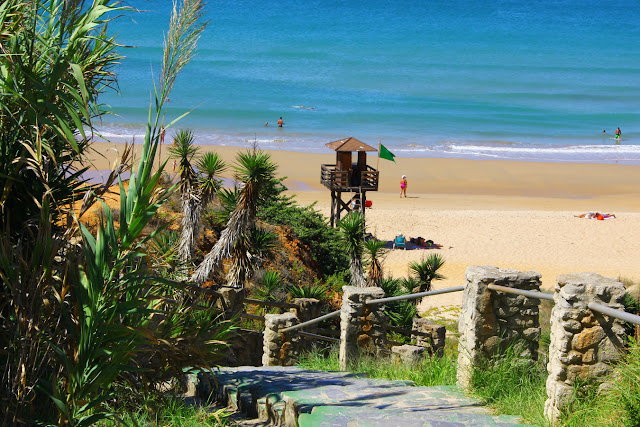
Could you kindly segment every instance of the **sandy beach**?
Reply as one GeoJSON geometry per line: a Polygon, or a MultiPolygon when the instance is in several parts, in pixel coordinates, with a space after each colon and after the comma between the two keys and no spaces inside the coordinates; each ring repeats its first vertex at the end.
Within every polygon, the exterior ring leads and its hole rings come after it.
{"type": "MultiPolygon", "coordinates": [[[[488,265],[525,271],[534,270],[542,275],[543,288],[552,289],[559,274],[579,272],[595,272],[605,276],[640,281],[640,166],[593,164],[538,163],[421,158],[396,158],[396,163],[384,160],[378,161],[374,152],[367,163],[380,171],[380,191],[366,193],[373,206],[366,213],[368,231],[380,239],[392,240],[399,232],[410,238],[420,236],[442,245],[442,249],[395,250],[389,252],[384,261],[385,273],[394,277],[405,277],[408,273],[408,264],[437,250],[446,260],[442,272],[447,279],[434,283],[435,288],[463,285],[465,269],[471,265],[488,265]],[[601,221],[573,217],[582,213],[595,211],[615,214],[617,218],[601,221]],[[407,198],[399,198],[399,180],[404,173],[408,177],[407,198]]],[[[330,192],[320,184],[320,164],[335,164],[335,153],[327,149],[327,154],[309,154],[297,152],[271,151],[272,158],[278,165],[278,176],[287,177],[284,181],[300,206],[315,203],[318,210],[329,216],[330,192]]],[[[96,143],[92,146],[106,157],[96,154],[91,156],[96,169],[108,169],[116,154],[122,151],[122,144],[96,143]]],[[[228,163],[232,163],[238,148],[228,147],[200,146],[201,151],[212,150],[220,153],[228,163]]],[[[456,304],[460,297],[460,293],[431,298],[424,306],[456,304]]],[[[162,151],[163,158],[168,154],[166,145],[162,151]]],[[[170,173],[173,165],[170,160],[167,168],[170,173]]],[[[233,173],[229,171],[224,176],[231,178],[233,173]]]]}

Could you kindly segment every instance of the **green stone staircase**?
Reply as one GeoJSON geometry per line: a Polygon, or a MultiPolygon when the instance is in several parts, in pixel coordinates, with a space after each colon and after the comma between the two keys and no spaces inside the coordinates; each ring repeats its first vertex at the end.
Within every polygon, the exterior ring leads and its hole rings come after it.
{"type": "Polygon", "coordinates": [[[395,381],[366,378],[359,374],[307,370],[295,367],[239,367],[221,369],[214,378],[209,375],[199,375],[197,385],[197,394],[204,399],[211,398],[220,404],[227,405],[230,409],[244,413],[247,417],[259,419],[275,426],[326,427],[342,426],[349,427],[405,427],[522,426],[518,417],[490,415],[480,401],[464,395],[456,386],[418,387],[411,381],[395,381]]]}

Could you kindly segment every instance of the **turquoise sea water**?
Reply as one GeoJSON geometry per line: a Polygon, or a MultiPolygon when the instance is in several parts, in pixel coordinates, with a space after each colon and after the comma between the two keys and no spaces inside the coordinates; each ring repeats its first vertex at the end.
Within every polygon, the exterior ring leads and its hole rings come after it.
{"type": "MultiPolygon", "coordinates": [[[[442,157],[640,164],[640,3],[636,0],[474,0],[321,1],[317,0],[238,0],[208,2],[207,17],[212,21],[201,39],[198,55],[180,77],[171,96],[169,118],[194,109],[179,125],[194,129],[200,144],[246,146],[255,141],[263,148],[327,153],[324,143],[352,135],[376,147],[379,141],[397,155],[407,157],[442,157]],[[620,145],[612,139],[617,126],[624,132],[620,145]],[[276,122],[281,115],[286,126],[277,129],[276,122]]],[[[167,30],[171,7],[171,0],[131,0],[128,4],[147,11],[116,20],[111,27],[121,43],[138,47],[122,51],[126,56],[118,70],[121,96],[110,92],[103,99],[117,115],[105,118],[101,128],[105,136],[115,139],[142,134],[150,100],[152,72],[159,73],[163,34],[167,30]]]]}

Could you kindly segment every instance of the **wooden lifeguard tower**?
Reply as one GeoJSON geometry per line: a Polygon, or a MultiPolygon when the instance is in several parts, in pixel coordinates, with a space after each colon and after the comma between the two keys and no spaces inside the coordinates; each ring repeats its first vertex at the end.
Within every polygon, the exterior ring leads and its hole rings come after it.
{"type": "Polygon", "coordinates": [[[336,164],[322,164],[321,169],[321,183],[331,191],[331,225],[335,226],[340,219],[343,211],[349,212],[358,211],[365,215],[366,191],[377,191],[379,174],[377,170],[367,165],[366,152],[378,152],[376,149],[352,137],[348,137],[334,142],[327,143],[326,146],[336,151],[336,164]],[[352,153],[357,151],[357,161],[355,164],[352,153]],[[345,202],[342,198],[342,193],[349,193],[345,202]]]}

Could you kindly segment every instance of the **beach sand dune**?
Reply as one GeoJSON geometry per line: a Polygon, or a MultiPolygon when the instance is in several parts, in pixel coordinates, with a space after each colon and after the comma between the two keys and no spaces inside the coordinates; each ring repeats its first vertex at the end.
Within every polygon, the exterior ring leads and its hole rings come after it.
{"type": "MultiPolygon", "coordinates": [[[[553,289],[557,275],[578,272],[595,272],[605,276],[640,281],[640,167],[620,165],[507,162],[442,159],[396,158],[396,164],[384,160],[380,161],[380,191],[366,193],[373,206],[366,214],[368,230],[380,239],[392,240],[399,232],[410,238],[420,236],[442,245],[437,251],[444,257],[446,263],[442,271],[447,279],[434,283],[435,288],[464,285],[464,271],[471,265],[488,265],[525,271],[532,270],[542,274],[543,289],[553,289]],[[573,216],[590,211],[615,213],[618,218],[602,221],[577,218],[573,216]],[[399,181],[402,174],[408,175],[408,198],[399,198],[399,181]]],[[[316,204],[316,209],[329,216],[330,192],[320,184],[320,164],[334,162],[335,154],[308,154],[296,152],[272,151],[272,157],[279,167],[278,172],[300,205],[316,204]]],[[[385,273],[394,277],[407,277],[409,263],[428,255],[432,250],[390,250],[384,261],[385,273]]],[[[423,303],[423,308],[459,303],[461,293],[431,298],[423,303]]],[[[216,150],[231,164],[238,148],[202,146],[202,150],[216,150]]],[[[111,144],[95,144],[96,150],[109,156],[111,144]]],[[[106,159],[96,156],[95,165],[107,169],[106,159]]],[[[368,163],[377,167],[375,158],[368,163]]]]}

